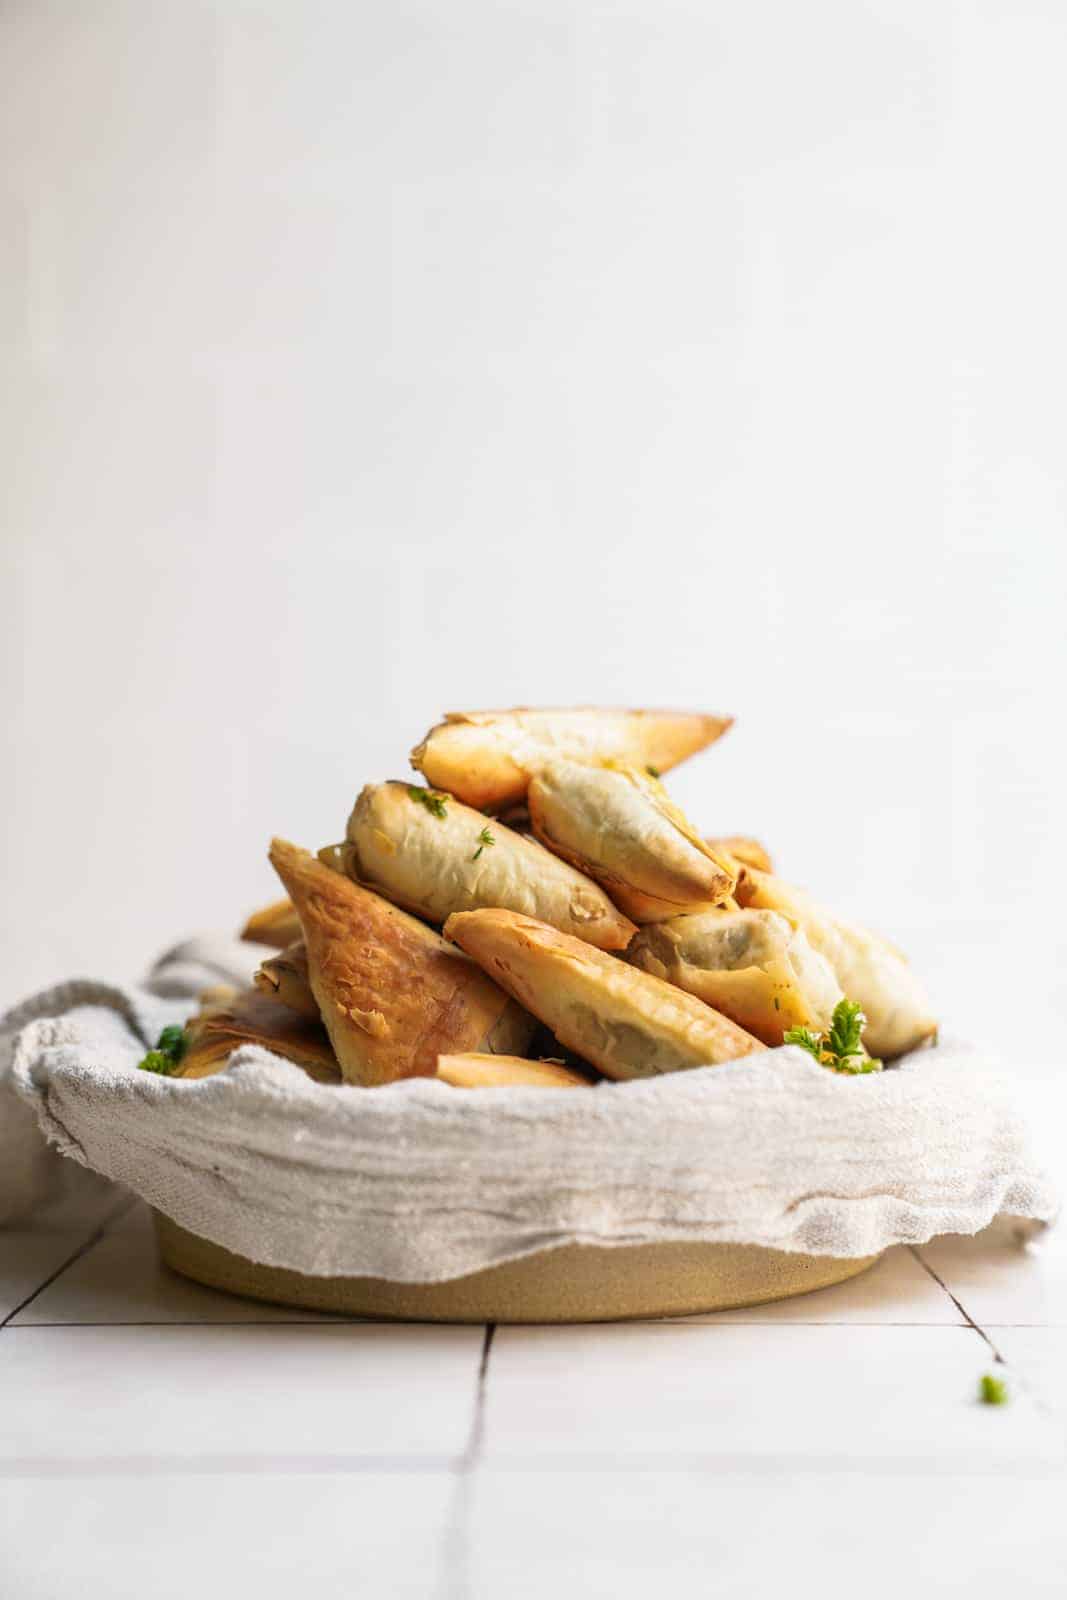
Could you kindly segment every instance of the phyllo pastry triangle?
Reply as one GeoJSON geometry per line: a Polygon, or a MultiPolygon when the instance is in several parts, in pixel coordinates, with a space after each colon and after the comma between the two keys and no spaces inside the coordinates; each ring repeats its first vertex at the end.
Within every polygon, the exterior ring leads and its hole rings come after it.
{"type": "Polygon", "coordinates": [[[438,1077],[452,1086],[462,1088],[488,1088],[521,1087],[556,1088],[592,1087],[590,1080],[560,1062],[478,1053],[441,1055],[438,1060],[438,1077]]]}
{"type": "Polygon", "coordinates": [[[262,962],[252,979],[259,992],[304,1015],[319,1021],[320,1015],[310,984],[306,946],[301,938],[279,954],[262,962]]]}
{"type": "Polygon", "coordinates": [[[914,1048],[936,1033],[937,1023],[921,983],[903,955],[880,936],[831,915],[801,890],[769,874],[745,868],[739,881],[736,898],[746,907],[778,911],[804,932],[811,947],[828,961],[846,997],[860,1005],[867,1019],[863,1042],[873,1057],[891,1058],[914,1048]]]}
{"type": "Polygon", "coordinates": [[[471,1051],[520,1054],[533,1032],[533,1020],[473,963],[425,924],[286,841],[275,839],[269,856],[297,908],[304,934],[311,987],[347,1083],[378,1085],[409,1077],[435,1075],[438,1055],[471,1051]]]}
{"type": "Polygon", "coordinates": [[[545,1022],[563,1045],[613,1079],[631,1079],[724,1062],[763,1050],[762,1043],[690,994],[538,922],[509,911],[488,909],[456,914],[446,924],[445,933],[471,955],[528,1010],[545,1022]]]}
{"type": "Polygon", "coordinates": [[[560,757],[595,762],[616,758],[665,772],[718,739],[731,726],[733,718],[677,711],[581,708],[561,709],[518,708],[510,710],[448,713],[412,752],[412,764],[435,786],[478,808],[497,810],[521,800],[533,774],[549,759],[560,757]]]}
{"type": "Polygon", "coordinates": [[[341,1071],[325,1028],[318,1019],[312,1019],[252,989],[224,1003],[205,1006],[199,1015],[191,1019],[185,1029],[186,1048],[173,1075],[185,1078],[202,1078],[224,1069],[230,1054],[241,1045],[256,1044],[296,1064],[317,1082],[338,1084],[341,1080],[341,1071]]]}
{"type": "Polygon", "coordinates": [[[635,922],[644,923],[709,908],[731,897],[737,868],[728,856],[719,855],[699,836],[656,778],[631,764],[590,765],[558,759],[546,764],[531,782],[527,796],[533,831],[545,846],[596,879],[635,922]]]}
{"type": "Polygon", "coordinates": [[[818,1033],[829,1027],[836,1004],[842,999],[842,990],[829,963],[812,948],[804,934],[781,915],[770,911],[738,910],[689,915],[645,926],[635,937],[626,955],[630,963],[699,997],[770,1046],[781,1045],[786,1030],[803,1025],[818,1033]]]}
{"type": "Polygon", "coordinates": [[[284,949],[302,937],[299,919],[290,900],[286,898],[271,904],[252,914],[248,919],[241,931],[240,938],[245,941],[269,945],[279,949],[284,949]]]}
{"type": "Polygon", "coordinates": [[[340,853],[348,874],[409,910],[440,925],[454,912],[498,906],[527,914],[605,950],[624,950],[636,929],[597,883],[529,838],[451,797],[395,781],[364,787],[347,823],[348,848],[340,853]]]}
{"type": "Polygon", "coordinates": [[[716,855],[730,857],[737,863],[744,866],[751,866],[763,871],[773,872],[773,865],[771,857],[760,841],[749,836],[739,835],[706,837],[705,841],[716,855]]]}

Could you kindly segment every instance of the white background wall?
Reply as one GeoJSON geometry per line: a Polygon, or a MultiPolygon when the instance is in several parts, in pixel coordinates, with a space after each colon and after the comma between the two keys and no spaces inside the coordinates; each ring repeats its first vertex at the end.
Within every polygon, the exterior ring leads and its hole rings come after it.
{"type": "Polygon", "coordinates": [[[339,834],[360,783],[404,770],[406,750],[442,709],[520,701],[674,703],[737,713],[732,736],[676,777],[675,792],[706,828],[762,834],[787,872],[907,943],[952,1019],[1057,1057],[1065,1007],[1063,685],[1067,226],[1063,201],[1067,13],[1057,0],[745,0],[745,4],[534,0],[9,3],[0,11],[2,551],[0,642],[6,661],[3,1000],[66,974],[134,975],[161,945],[199,926],[230,927],[275,891],[263,854],[272,830],[313,846],[339,834]]]}

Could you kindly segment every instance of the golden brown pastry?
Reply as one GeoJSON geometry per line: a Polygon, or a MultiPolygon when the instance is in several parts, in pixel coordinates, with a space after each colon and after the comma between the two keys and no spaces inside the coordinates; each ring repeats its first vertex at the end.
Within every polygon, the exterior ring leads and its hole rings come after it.
{"type": "Polygon", "coordinates": [[[252,914],[240,932],[241,940],[269,945],[279,949],[284,949],[301,938],[301,929],[298,916],[290,900],[286,898],[271,904],[252,914]]]}
{"type": "Polygon", "coordinates": [[[423,773],[429,783],[478,808],[498,810],[521,801],[531,777],[549,759],[560,757],[595,762],[615,758],[664,772],[714,742],[731,726],[733,718],[674,711],[581,708],[559,709],[517,708],[510,710],[450,713],[426,735],[410,756],[414,767],[423,773]]]}
{"type": "Polygon", "coordinates": [[[237,998],[239,991],[234,985],[227,983],[218,983],[209,986],[200,992],[197,997],[200,1015],[212,1010],[222,1009],[232,1004],[237,998]]]}
{"type": "Polygon", "coordinates": [[[479,962],[494,979],[551,1029],[561,1043],[614,1079],[629,1079],[724,1062],[764,1049],[759,1041],[691,995],[543,924],[510,911],[487,909],[452,915],[444,932],[479,962]]]}
{"type": "Polygon", "coordinates": [[[310,985],[306,947],[301,939],[277,955],[262,962],[253,977],[254,986],[261,992],[303,1015],[320,1021],[320,1013],[310,985]]]}
{"type": "Polygon", "coordinates": [[[239,993],[229,1004],[210,1003],[185,1026],[186,1049],[174,1073],[182,1078],[200,1078],[222,1071],[232,1051],[245,1044],[256,1044],[293,1062],[319,1083],[341,1083],[341,1072],[323,1023],[299,1015],[290,1008],[254,990],[239,993]]]}
{"type": "Polygon", "coordinates": [[[527,797],[534,833],[546,847],[597,879],[616,902],[635,922],[644,923],[708,908],[727,899],[733,891],[736,868],[729,857],[718,856],[696,832],[656,778],[637,767],[619,763],[597,766],[557,759],[546,763],[531,781],[527,797]]]}
{"type": "Polygon", "coordinates": [[[830,964],[811,947],[805,935],[784,917],[771,911],[737,910],[684,916],[644,927],[633,940],[626,957],[634,965],[697,996],[770,1046],[782,1045],[785,1030],[803,1025],[818,1033],[829,1027],[834,1008],[843,993],[830,964]]]}
{"type": "Polygon", "coordinates": [[[495,905],[527,914],[603,949],[624,950],[636,929],[598,885],[534,841],[452,798],[396,781],[364,787],[346,826],[349,848],[341,852],[347,874],[418,915],[440,925],[454,912],[495,905]]]}
{"type": "Polygon", "coordinates": [[[298,910],[304,933],[311,986],[346,1082],[373,1086],[408,1077],[435,1075],[439,1054],[479,1051],[520,1054],[533,1032],[533,1021],[472,963],[420,921],[284,840],[274,839],[269,857],[298,910]]]}
{"type": "Polygon", "coordinates": [[[811,947],[828,961],[846,997],[862,1006],[867,1022],[862,1042],[873,1057],[891,1058],[912,1049],[936,1033],[937,1024],[921,984],[903,956],[885,940],[863,928],[838,919],[818,905],[805,892],[769,874],[746,867],[738,884],[737,897],[746,907],[778,911],[804,932],[811,947]]]}
{"type": "Polygon", "coordinates": [[[729,836],[707,837],[705,841],[715,854],[720,855],[725,854],[743,866],[751,866],[763,871],[773,872],[773,864],[770,856],[762,844],[753,837],[733,835],[729,836]]]}
{"type": "Polygon", "coordinates": [[[563,1063],[545,1060],[533,1060],[519,1057],[476,1053],[441,1055],[438,1059],[438,1077],[452,1086],[462,1088],[535,1087],[552,1088],[593,1087],[589,1080],[563,1063]]]}

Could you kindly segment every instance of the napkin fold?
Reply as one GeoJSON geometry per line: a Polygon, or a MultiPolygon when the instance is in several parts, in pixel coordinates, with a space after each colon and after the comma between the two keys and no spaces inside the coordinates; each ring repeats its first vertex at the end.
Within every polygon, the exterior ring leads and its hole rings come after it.
{"type": "Polygon", "coordinates": [[[247,983],[263,951],[230,939],[200,938],[168,951],[139,988],[75,981],[47,991],[0,1019],[0,1222],[12,1221],[54,1196],[80,1166],[127,1186],[191,1231],[257,1261],[318,1275],[373,1276],[400,1282],[439,1282],[565,1244],[634,1245],[674,1240],[749,1243],[817,1255],[864,1258],[898,1242],[920,1243],[942,1232],[975,1233],[1001,1212],[1042,1222],[1054,1217],[1057,1202],[1005,1079],[974,1045],[951,1039],[911,1055],[883,1073],[854,1077],[832,1074],[793,1046],[713,1067],[583,1091],[528,1089],[460,1091],[424,1078],[365,1092],[314,1083],[294,1066],[257,1047],[241,1047],[219,1075],[191,1082],[142,1073],[135,1064],[165,1024],[185,1019],[199,990],[219,982],[247,983]]]}

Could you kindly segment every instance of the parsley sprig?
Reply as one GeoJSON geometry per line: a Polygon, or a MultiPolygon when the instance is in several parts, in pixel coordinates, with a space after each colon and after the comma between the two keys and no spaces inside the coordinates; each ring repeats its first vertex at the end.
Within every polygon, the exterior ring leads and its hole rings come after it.
{"type": "Polygon", "coordinates": [[[173,1074],[185,1053],[186,1042],[183,1028],[177,1025],[169,1025],[162,1030],[155,1049],[149,1050],[138,1064],[140,1070],[167,1076],[173,1074]]]}
{"type": "Polygon", "coordinates": [[[791,1028],[784,1033],[783,1043],[797,1045],[806,1050],[821,1064],[835,1071],[856,1074],[881,1071],[882,1062],[867,1056],[862,1047],[862,1032],[867,1020],[861,1005],[844,997],[834,1009],[829,1029],[818,1035],[803,1026],[791,1028]]]}
{"type": "Polygon", "coordinates": [[[440,819],[445,819],[447,814],[446,807],[446,796],[435,791],[415,785],[408,785],[408,794],[411,799],[423,805],[431,814],[440,819]]]}
{"type": "Polygon", "coordinates": [[[483,827],[477,837],[478,847],[471,858],[472,863],[478,859],[486,847],[491,847],[495,845],[495,839],[487,827],[483,827]]]}

